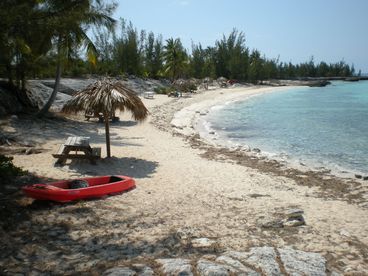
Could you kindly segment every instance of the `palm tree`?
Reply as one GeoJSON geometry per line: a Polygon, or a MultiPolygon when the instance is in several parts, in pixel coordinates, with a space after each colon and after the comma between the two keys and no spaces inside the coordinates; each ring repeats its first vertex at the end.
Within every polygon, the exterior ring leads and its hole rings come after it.
{"type": "Polygon", "coordinates": [[[55,99],[58,91],[62,70],[62,64],[64,60],[68,58],[75,49],[81,46],[85,46],[88,59],[92,64],[96,64],[96,57],[97,51],[95,46],[86,31],[91,27],[96,26],[104,26],[111,30],[115,22],[115,20],[109,16],[115,8],[115,4],[105,5],[102,0],[83,0],[79,1],[67,0],[44,0],[42,8],[48,17],[48,29],[54,29],[51,38],[56,41],[57,61],[55,83],[52,94],[47,102],[37,114],[41,116],[47,113],[55,99]]]}
{"type": "Polygon", "coordinates": [[[131,111],[132,115],[135,120],[142,121],[148,116],[148,111],[140,99],[135,92],[125,86],[120,82],[108,78],[104,78],[88,86],[88,87],[74,95],[63,107],[62,111],[68,113],[77,113],[81,111],[93,110],[96,113],[102,113],[104,117],[106,138],[107,157],[111,157],[109,128],[109,120],[110,114],[114,114],[117,109],[122,111],[127,110],[131,111]]]}
{"type": "Polygon", "coordinates": [[[170,76],[172,80],[175,80],[183,71],[187,56],[185,51],[179,38],[175,39],[171,38],[167,40],[166,39],[166,44],[164,47],[165,72],[166,73],[170,76]]]}

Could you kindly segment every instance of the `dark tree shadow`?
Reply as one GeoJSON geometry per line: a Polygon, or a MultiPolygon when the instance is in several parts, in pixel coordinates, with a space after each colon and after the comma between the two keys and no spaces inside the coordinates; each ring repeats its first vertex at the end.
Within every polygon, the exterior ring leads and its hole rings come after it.
{"type": "Polygon", "coordinates": [[[120,158],[116,157],[107,158],[98,160],[96,165],[92,165],[84,160],[74,160],[69,163],[69,169],[76,171],[83,174],[98,175],[126,175],[135,178],[144,178],[151,177],[152,174],[156,172],[156,168],[158,167],[159,163],[155,161],[151,161],[130,157],[126,157],[120,158]]]}

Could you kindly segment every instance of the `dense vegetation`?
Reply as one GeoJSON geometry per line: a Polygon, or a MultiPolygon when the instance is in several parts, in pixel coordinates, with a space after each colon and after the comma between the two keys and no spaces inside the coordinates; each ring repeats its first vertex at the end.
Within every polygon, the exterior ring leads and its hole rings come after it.
{"type": "MultiPolygon", "coordinates": [[[[61,75],[79,77],[87,74],[110,75],[114,76],[124,74],[155,78],[165,77],[173,80],[179,78],[214,78],[223,77],[256,83],[265,79],[275,78],[284,79],[303,77],[315,77],[350,76],[355,73],[354,66],[350,66],[343,61],[330,64],[323,62],[315,63],[312,57],[308,62],[297,64],[281,62],[277,59],[268,59],[256,49],[251,49],[246,45],[245,34],[235,29],[228,35],[217,40],[214,46],[204,47],[200,44],[193,44],[191,50],[184,48],[180,38],[163,39],[162,35],[157,35],[151,32],[139,31],[130,23],[122,19],[117,23],[111,17],[117,3],[104,3],[112,1],[95,0],[4,0],[0,2],[0,77],[5,77],[22,92],[26,78],[55,77],[57,83],[61,75]],[[93,38],[89,37],[94,26],[93,38]]],[[[44,109],[47,110],[57,91],[57,85],[55,91],[44,109]]]]}
{"type": "Polygon", "coordinates": [[[13,165],[12,161],[13,159],[12,157],[8,157],[0,154],[0,183],[4,184],[8,183],[12,183],[15,177],[22,175],[24,175],[26,172],[19,168],[13,165]]]}

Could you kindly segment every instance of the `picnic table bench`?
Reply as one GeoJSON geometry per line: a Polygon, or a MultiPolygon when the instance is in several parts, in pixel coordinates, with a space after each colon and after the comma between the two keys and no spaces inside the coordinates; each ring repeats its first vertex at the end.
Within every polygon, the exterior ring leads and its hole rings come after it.
{"type": "Polygon", "coordinates": [[[68,137],[65,143],[60,145],[58,150],[55,154],[51,154],[57,159],[56,164],[64,165],[67,159],[85,159],[89,160],[94,165],[97,159],[101,158],[101,148],[99,147],[92,148],[89,143],[89,137],[68,137]]]}
{"type": "MultiPolygon", "coordinates": [[[[88,122],[90,119],[91,118],[98,118],[99,120],[99,122],[104,122],[104,117],[102,113],[94,112],[87,111],[86,113],[85,111],[85,117],[88,122]]],[[[110,114],[109,119],[113,120],[111,121],[113,122],[117,122],[119,121],[119,117],[115,116],[115,114],[110,114]]]]}
{"type": "Polygon", "coordinates": [[[149,99],[153,99],[154,97],[154,95],[155,93],[151,91],[146,91],[148,92],[144,92],[144,98],[149,99]]]}

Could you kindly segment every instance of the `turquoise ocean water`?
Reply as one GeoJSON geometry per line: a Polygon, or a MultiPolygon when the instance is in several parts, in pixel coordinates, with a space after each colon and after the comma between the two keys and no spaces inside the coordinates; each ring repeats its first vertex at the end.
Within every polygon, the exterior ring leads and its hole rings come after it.
{"type": "Polygon", "coordinates": [[[253,148],[258,148],[271,157],[305,164],[311,167],[324,167],[333,171],[368,174],[368,80],[358,82],[333,82],[330,86],[318,88],[303,87],[257,96],[244,101],[238,101],[219,106],[213,107],[206,119],[210,127],[223,140],[229,141],[233,144],[248,145],[253,148]]]}

